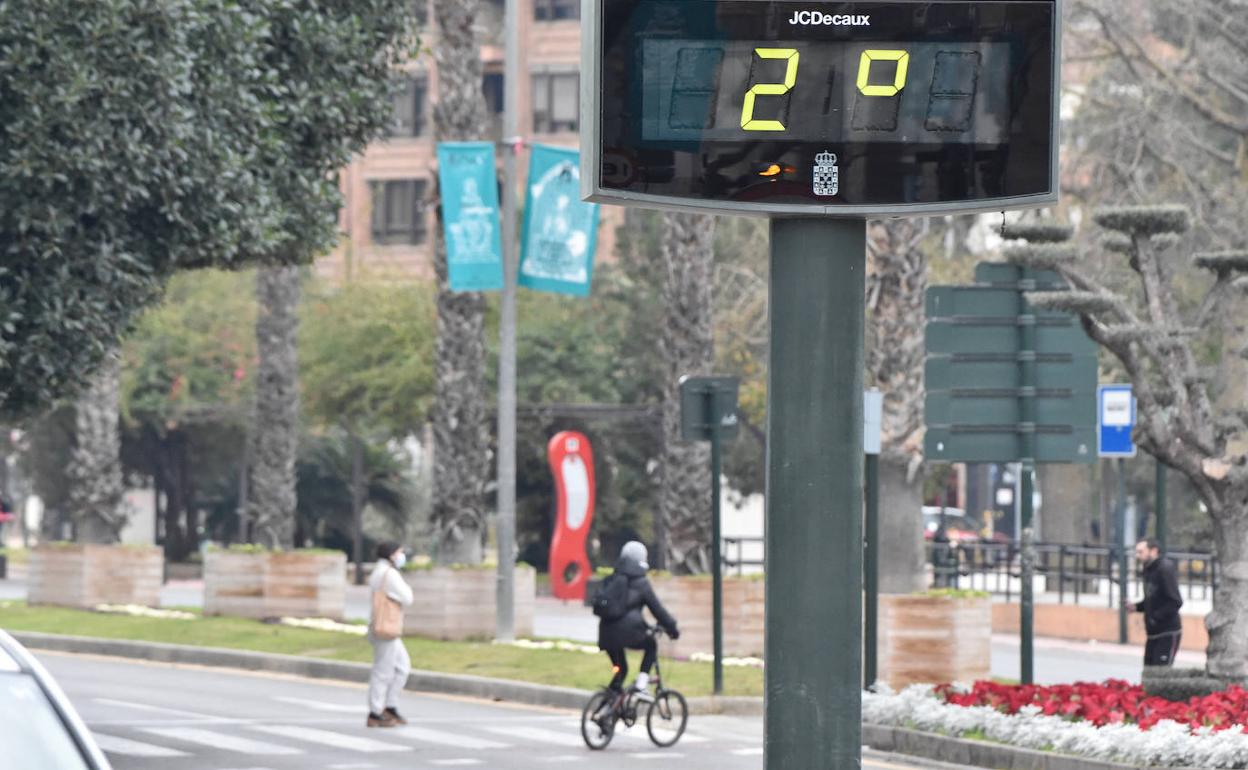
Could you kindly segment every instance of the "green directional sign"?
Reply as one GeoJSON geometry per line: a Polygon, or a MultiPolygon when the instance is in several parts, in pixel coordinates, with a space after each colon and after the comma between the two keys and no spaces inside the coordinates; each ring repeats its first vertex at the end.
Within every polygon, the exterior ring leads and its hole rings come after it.
{"type": "Polygon", "coordinates": [[[925,380],[926,456],[934,460],[968,462],[1007,462],[1023,459],[1024,437],[1034,436],[1034,459],[1039,462],[1092,462],[1095,458],[1097,348],[1073,314],[1033,310],[1024,300],[1024,290],[1063,290],[1065,286],[1054,272],[1035,271],[1025,277],[1021,269],[1009,264],[981,263],[976,270],[977,286],[932,286],[925,297],[927,314],[925,380]],[[1023,349],[1024,328],[1034,329],[1032,349],[1023,349]],[[1027,420],[1025,404],[1033,410],[1027,420]]]}

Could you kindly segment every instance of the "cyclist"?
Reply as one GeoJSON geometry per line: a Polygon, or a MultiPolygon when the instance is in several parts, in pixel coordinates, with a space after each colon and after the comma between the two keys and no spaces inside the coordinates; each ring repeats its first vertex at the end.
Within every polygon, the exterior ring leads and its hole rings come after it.
{"type": "MultiPolygon", "coordinates": [[[[613,574],[605,580],[599,590],[600,594],[612,596],[612,603],[617,605],[600,614],[598,647],[607,653],[614,667],[614,675],[609,686],[614,690],[621,690],[628,673],[628,666],[625,649],[635,649],[644,652],[640,671],[633,687],[643,700],[651,698],[648,689],[650,672],[657,658],[657,643],[643,615],[643,608],[648,608],[660,625],[673,640],[679,637],[676,619],[663,607],[646,576],[648,568],[646,546],[639,541],[629,541],[622,549],[613,574]]],[[[600,612],[597,602],[594,611],[600,612]]]]}

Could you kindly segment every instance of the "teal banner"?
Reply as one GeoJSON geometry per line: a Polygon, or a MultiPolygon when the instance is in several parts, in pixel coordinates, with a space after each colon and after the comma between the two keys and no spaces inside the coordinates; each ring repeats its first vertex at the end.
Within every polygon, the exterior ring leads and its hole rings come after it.
{"type": "Polygon", "coordinates": [[[579,153],[575,150],[534,144],[531,155],[518,284],[532,289],[583,296],[589,295],[598,221],[598,206],[580,200],[579,153]]]}
{"type": "Polygon", "coordinates": [[[494,145],[486,142],[464,142],[460,143],[438,143],[437,148],[440,191],[447,256],[449,288],[454,291],[500,290],[504,285],[498,193],[494,145]]]}

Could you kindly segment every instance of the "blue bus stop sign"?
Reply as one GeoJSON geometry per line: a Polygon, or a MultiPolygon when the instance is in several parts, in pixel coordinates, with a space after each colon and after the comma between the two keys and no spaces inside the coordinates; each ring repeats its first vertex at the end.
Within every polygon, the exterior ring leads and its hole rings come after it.
{"type": "Polygon", "coordinates": [[[1136,406],[1131,384],[1105,384],[1098,386],[1097,398],[1098,428],[1098,456],[1103,457],[1135,457],[1136,447],[1132,439],[1132,432],[1136,419],[1136,406]]]}

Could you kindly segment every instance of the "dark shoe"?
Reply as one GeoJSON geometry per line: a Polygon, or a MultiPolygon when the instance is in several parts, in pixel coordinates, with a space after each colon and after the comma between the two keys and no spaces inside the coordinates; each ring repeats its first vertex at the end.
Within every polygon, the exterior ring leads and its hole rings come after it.
{"type": "Polygon", "coordinates": [[[370,728],[375,727],[396,727],[399,723],[396,719],[388,714],[383,712],[381,715],[370,713],[367,719],[366,726],[370,728]]]}
{"type": "Polygon", "coordinates": [[[394,720],[397,725],[407,725],[407,720],[399,714],[396,708],[387,708],[383,713],[383,717],[388,717],[394,720]]]}

